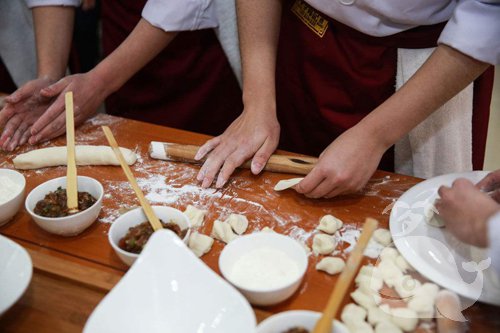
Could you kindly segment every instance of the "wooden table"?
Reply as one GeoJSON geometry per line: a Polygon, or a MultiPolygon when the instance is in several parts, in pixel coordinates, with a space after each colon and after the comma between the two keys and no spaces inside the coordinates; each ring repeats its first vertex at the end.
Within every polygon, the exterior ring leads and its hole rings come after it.
{"type": "MultiPolygon", "coordinates": [[[[208,214],[199,232],[210,234],[213,220],[226,217],[232,212],[246,214],[250,222],[248,231],[259,230],[268,225],[277,231],[305,241],[310,246],[320,216],[330,213],[343,220],[348,230],[358,228],[367,216],[377,218],[383,228],[388,226],[388,213],[386,208],[420,179],[377,171],[362,194],[328,200],[310,200],[292,191],[275,192],[271,189],[278,180],[288,178],[290,175],[266,173],[255,177],[247,170],[238,170],[223,190],[201,189],[196,180],[197,166],[153,160],[148,157],[149,141],[176,142],[190,144],[202,144],[207,136],[99,114],[77,130],[77,144],[107,144],[99,125],[110,125],[119,144],[135,150],[141,156],[132,169],[153,204],[169,205],[182,210],[189,204],[208,209],[208,214]]],[[[123,211],[139,204],[119,167],[92,167],[79,167],[79,174],[91,176],[102,182],[106,193],[98,222],[76,237],[62,238],[48,233],[37,227],[23,208],[13,221],[0,228],[0,233],[19,243],[29,251],[34,265],[34,275],[28,290],[18,303],[0,319],[0,332],[80,332],[92,310],[128,269],[114,253],[107,240],[107,232],[112,221],[123,211]]],[[[336,278],[315,270],[314,266],[319,258],[311,255],[306,277],[299,291],[292,298],[277,306],[254,309],[259,321],[274,313],[291,309],[322,310],[336,278]]],[[[499,308],[477,303],[465,312],[473,332],[500,332],[499,308]]],[[[65,175],[64,167],[23,172],[27,180],[26,193],[48,179],[65,175]]],[[[223,245],[216,241],[211,251],[203,257],[204,262],[218,273],[217,260],[223,245]]],[[[0,153],[0,167],[12,168],[13,154],[0,153]]],[[[41,146],[65,145],[64,139],[59,139],[41,146]]],[[[26,151],[31,147],[22,147],[16,154],[26,151]]],[[[345,303],[352,302],[347,295],[345,303]]]]}

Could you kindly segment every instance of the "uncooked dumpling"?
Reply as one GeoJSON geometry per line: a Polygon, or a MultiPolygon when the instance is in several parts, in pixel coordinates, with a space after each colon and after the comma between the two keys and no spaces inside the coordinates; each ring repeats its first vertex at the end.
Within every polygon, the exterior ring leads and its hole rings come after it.
{"type": "Polygon", "coordinates": [[[238,237],[233,231],[229,223],[220,221],[219,220],[215,220],[213,226],[212,233],[211,235],[215,238],[223,242],[228,243],[238,237]]]}
{"type": "Polygon", "coordinates": [[[332,236],[325,234],[316,234],[313,239],[313,244],[312,248],[314,253],[317,255],[318,254],[322,254],[324,255],[332,253],[336,246],[336,242],[334,238],[332,236]]]}
{"type": "Polygon", "coordinates": [[[291,178],[293,179],[288,179],[279,181],[275,186],[274,189],[276,191],[281,191],[292,187],[296,185],[305,178],[291,178]]]}
{"type": "Polygon", "coordinates": [[[391,322],[389,321],[382,321],[378,323],[377,322],[375,329],[375,333],[402,333],[403,331],[397,326],[391,322]]]}
{"type": "Polygon", "coordinates": [[[196,232],[192,232],[190,237],[189,240],[188,245],[191,250],[199,257],[200,257],[209,252],[212,246],[214,241],[212,237],[196,232]]]}
{"type": "Polygon", "coordinates": [[[319,270],[323,271],[331,275],[334,275],[339,273],[345,268],[345,264],[344,260],[340,258],[330,257],[325,257],[316,265],[316,269],[319,270]]]}
{"type": "Polygon", "coordinates": [[[341,315],[341,320],[345,323],[349,321],[355,320],[358,321],[364,321],[367,314],[366,310],[363,308],[353,303],[349,303],[344,307],[342,312],[341,315]]]}
{"type": "Polygon", "coordinates": [[[350,294],[352,299],[359,305],[366,309],[377,306],[381,302],[381,298],[379,294],[376,292],[370,293],[366,293],[362,290],[358,288],[353,292],[350,294]]]}
{"type": "Polygon", "coordinates": [[[395,284],[400,279],[404,276],[400,269],[394,262],[395,261],[387,260],[382,260],[377,267],[378,267],[379,271],[381,274],[382,278],[387,285],[392,288],[395,284]]]}
{"type": "Polygon", "coordinates": [[[407,332],[415,330],[418,322],[418,316],[416,312],[410,309],[406,308],[393,308],[391,312],[392,312],[392,322],[397,326],[403,330],[407,332]]]}
{"type": "Polygon", "coordinates": [[[373,235],[373,239],[378,243],[387,247],[388,246],[392,243],[392,239],[390,231],[386,229],[378,229],[374,231],[373,235]]]}
{"type": "Polygon", "coordinates": [[[343,222],[339,219],[335,217],[332,215],[325,215],[320,219],[318,229],[324,232],[329,234],[333,234],[339,229],[343,226],[343,222]]]}
{"type": "Polygon", "coordinates": [[[355,280],[356,286],[361,290],[366,293],[370,294],[376,292],[377,292],[381,289],[383,285],[383,281],[380,273],[377,267],[373,266],[365,265],[360,270],[355,280]]]}
{"type": "Polygon", "coordinates": [[[420,282],[409,275],[405,275],[400,278],[396,280],[395,279],[394,288],[395,290],[398,294],[403,300],[408,301],[410,297],[414,296],[417,292],[420,287],[421,287],[421,283],[420,282]]]}
{"type": "MultiPolygon", "coordinates": [[[[35,150],[19,155],[12,160],[16,169],[35,169],[49,167],[67,165],[67,149],[65,145],[61,147],[52,147],[35,150]]],[[[80,166],[91,165],[120,165],[112,149],[108,146],[100,146],[78,145],[75,148],[76,164],[80,166]]],[[[128,165],[131,165],[135,163],[137,158],[134,152],[125,148],[120,148],[125,160],[128,165]]]]}
{"type": "Polygon", "coordinates": [[[380,258],[382,261],[386,260],[391,261],[395,261],[399,253],[395,248],[390,247],[386,247],[381,251],[380,256],[380,258]]]}
{"type": "Polygon", "coordinates": [[[184,212],[187,216],[191,222],[191,226],[195,228],[201,226],[207,211],[199,209],[189,204],[184,212]]]}
{"type": "Polygon", "coordinates": [[[426,223],[432,226],[442,228],[440,227],[445,227],[445,223],[442,219],[435,211],[435,207],[433,203],[432,203],[424,207],[424,216],[426,223]]]}
{"type": "Polygon", "coordinates": [[[239,235],[243,234],[246,230],[248,226],[248,221],[246,217],[246,216],[238,214],[230,214],[230,215],[226,220],[235,232],[239,235]]]}

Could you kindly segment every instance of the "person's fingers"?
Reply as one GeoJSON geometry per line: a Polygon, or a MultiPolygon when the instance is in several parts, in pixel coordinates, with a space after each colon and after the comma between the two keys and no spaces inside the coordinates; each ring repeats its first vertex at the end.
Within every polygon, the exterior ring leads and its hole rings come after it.
{"type": "Polygon", "coordinates": [[[246,152],[239,150],[235,151],[227,158],[225,160],[217,178],[216,187],[219,188],[223,187],[235,169],[241,165],[247,160],[247,156],[246,152]]]}
{"type": "Polygon", "coordinates": [[[476,185],[476,187],[485,192],[489,192],[494,190],[496,189],[500,189],[500,173],[499,171],[495,171],[490,173],[479,182],[476,185]]]}
{"type": "Polygon", "coordinates": [[[267,138],[263,145],[259,148],[252,159],[251,168],[252,173],[256,175],[262,171],[266,165],[270,157],[276,148],[276,144],[269,138],[267,138]]]}
{"type": "Polygon", "coordinates": [[[0,146],[1,144],[3,150],[8,150],[9,145],[8,147],[7,138],[10,143],[15,132],[19,127],[21,125],[22,121],[21,117],[17,116],[13,116],[5,126],[3,130],[2,134],[0,137],[0,146]]]}
{"type": "Polygon", "coordinates": [[[0,111],[0,128],[3,128],[9,120],[15,113],[15,107],[11,104],[6,104],[0,111]]]}
{"type": "Polygon", "coordinates": [[[203,165],[199,173],[203,175],[202,182],[202,187],[205,188],[209,187],[212,183],[217,173],[220,169],[224,162],[226,156],[230,155],[228,152],[220,152],[214,151],[207,159],[203,165]]]}
{"type": "Polygon", "coordinates": [[[331,180],[333,179],[325,178],[311,191],[305,194],[306,197],[310,198],[314,198],[314,199],[323,197],[330,193],[335,187],[335,183],[331,180]]]}
{"type": "Polygon", "coordinates": [[[7,151],[6,147],[7,149],[9,142],[10,141],[12,137],[10,136],[8,137],[7,137],[5,141],[3,143],[1,147],[2,150],[7,151]]]}
{"type": "Polygon", "coordinates": [[[32,126],[31,131],[32,136],[35,138],[41,137],[39,139],[35,139],[34,143],[32,143],[30,138],[30,143],[33,144],[39,141],[46,137],[49,133],[47,132],[48,128],[61,128],[61,120],[64,125],[64,117],[60,118],[61,114],[64,115],[65,103],[64,96],[60,95],[32,126]],[[45,130],[44,136],[40,136],[42,130],[45,130]],[[60,122],[55,123],[57,119],[60,122]]]}
{"type": "Polygon", "coordinates": [[[51,85],[42,89],[40,93],[43,97],[47,97],[51,98],[56,96],[60,94],[69,84],[68,80],[64,78],[63,78],[51,85]]]}
{"type": "Polygon", "coordinates": [[[30,132],[30,128],[27,128],[22,135],[20,141],[19,140],[19,145],[21,146],[27,143],[29,138],[31,134],[30,132]]]}
{"type": "Polygon", "coordinates": [[[31,85],[29,81],[28,83],[24,85],[18,89],[13,93],[5,98],[5,102],[15,104],[33,95],[33,86],[31,85]]]}
{"type": "Polygon", "coordinates": [[[440,186],[438,190],[438,195],[439,195],[441,199],[439,200],[446,200],[448,197],[449,192],[450,194],[451,188],[446,186],[440,186]]]}
{"type": "Polygon", "coordinates": [[[15,130],[14,134],[11,139],[7,148],[8,151],[13,151],[19,144],[21,138],[24,133],[28,127],[29,126],[24,123],[21,123],[19,127],[15,130]]]}
{"type": "Polygon", "coordinates": [[[344,189],[340,187],[336,187],[326,195],[324,197],[328,199],[335,197],[344,193],[345,189],[344,189]]]}
{"type": "Polygon", "coordinates": [[[301,182],[297,184],[294,188],[298,193],[304,194],[309,193],[315,188],[326,178],[320,167],[316,166],[311,171],[301,182]]]}
{"type": "MultiPolygon", "coordinates": [[[[64,132],[65,126],[65,113],[61,113],[51,122],[34,135],[33,134],[33,127],[31,131],[32,135],[32,138],[30,138],[29,143],[33,145],[50,139],[58,136],[64,132]]],[[[32,126],[35,126],[36,122],[35,124],[32,126]]]]}
{"type": "Polygon", "coordinates": [[[208,140],[204,145],[203,145],[199,148],[194,158],[195,160],[199,160],[206,156],[206,154],[213,150],[215,148],[220,144],[221,140],[220,136],[208,140]]]}
{"type": "Polygon", "coordinates": [[[497,190],[496,190],[490,194],[490,197],[498,203],[500,204],[500,189],[499,189],[497,190]]]}

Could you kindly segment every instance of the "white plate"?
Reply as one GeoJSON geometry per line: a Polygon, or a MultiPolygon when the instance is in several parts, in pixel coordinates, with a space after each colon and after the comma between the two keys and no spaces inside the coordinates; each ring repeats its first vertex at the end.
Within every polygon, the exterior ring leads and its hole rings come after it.
{"type": "Polygon", "coordinates": [[[30,256],[24,248],[6,237],[0,235],[0,316],[8,310],[23,294],[27,288],[31,280],[32,274],[32,264],[30,256]]]}
{"type": "Polygon", "coordinates": [[[442,185],[450,186],[456,178],[466,178],[476,183],[487,175],[487,171],[475,171],[472,172],[449,174],[426,180],[416,185],[403,194],[394,205],[390,217],[390,228],[396,247],[408,262],[423,275],[432,281],[469,299],[463,304],[463,308],[470,306],[477,300],[494,305],[500,305],[500,279],[491,266],[491,262],[486,251],[463,243],[450,234],[446,229],[429,226],[424,220],[424,207],[433,203],[437,195],[438,188],[442,185]]]}
{"type": "Polygon", "coordinates": [[[254,333],[256,325],[255,315],[250,305],[243,296],[195,256],[173,232],[164,229],[154,233],[139,257],[121,280],[96,308],[85,325],[84,333],[132,333],[143,332],[154,333],[158,332],[185,333],[254,333]]]}

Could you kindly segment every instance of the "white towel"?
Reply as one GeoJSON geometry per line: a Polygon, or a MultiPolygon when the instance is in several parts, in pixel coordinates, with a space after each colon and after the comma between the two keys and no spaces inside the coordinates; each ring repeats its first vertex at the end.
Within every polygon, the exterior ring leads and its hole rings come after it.
{"type": "MultiPolygon", "coordinates": [[[[447,173],[459,172],[472,170],[472,120],[473,84],[471,84],[440,108],[411,131],[395,145],[395,172],[423,178],[428,178],[447,173]]],[[[396,89],[400,88],[422,65],[433,52],[434,48],[429,49],[398,49],[398,56],[396,89]]]]}

